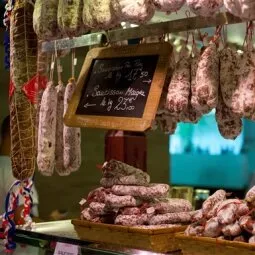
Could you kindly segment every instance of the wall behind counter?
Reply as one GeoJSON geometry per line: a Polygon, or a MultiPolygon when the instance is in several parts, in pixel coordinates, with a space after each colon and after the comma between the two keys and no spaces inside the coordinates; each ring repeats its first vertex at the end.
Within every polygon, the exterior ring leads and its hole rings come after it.
{"type": "MultiPolygon", "coordinates": [[[[97,164],[101,164],[104,160],[104,144],[105,130],[90,129],[82,129],[82,165],[79,171],[76,172],[67,177],[61,177],[55,174],[51,177],[42,176],[40,173],[36,172],[35,181],[39,195],[40,205],[40,215],[43,219],[47,219],[50,213],[56,209],[63,209],[69,211],[69,217],[79,217],[79,201],[84,196],[92,189],[99,185],[100,176],[100,172],[96,167],[97,164]]],[[[168,136],[158,132],[151,132],[147,134],[148,140],[148,168],[153,182],[163,182],[167,183],[169,179],[169,169],[168,136]]],[[[0,63],[1,78],[0,85],[0,117],[1,121],[8,113],[8,95],[9,73],[4,68],[3,64],[0,63]]],[[[67,56],[62,60],[63,70],[63,81],[66,83],[71,74],[71,57],[67,56]]],[[[78,75],[86,54],[86,49],[77,49],[76,54],[78,59],[77,74],[78,75]]],[[[3,63],[3,54],[4,50],[1,42],[0,56],[0,60],[3,63]]],[[[0,33],[2,43],[3,33],[0,33]]]]}

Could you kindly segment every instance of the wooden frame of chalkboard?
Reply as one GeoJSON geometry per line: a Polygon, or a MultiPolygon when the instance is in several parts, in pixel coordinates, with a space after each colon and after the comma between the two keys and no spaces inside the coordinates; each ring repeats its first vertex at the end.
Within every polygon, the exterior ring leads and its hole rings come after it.
{"type": "Polygon", "coordinates": [[[68,108],[64,118],[65,124],[69,126],[98,128],[109,129],[133,131],[145,131],[149,129],[155,117],[166,77],[172,52],[172,46],[168,43],[159,43],[143,44],[117,47],[95,48],[89,51],[86,57],[77,83],[77,87],[68,108]]]}

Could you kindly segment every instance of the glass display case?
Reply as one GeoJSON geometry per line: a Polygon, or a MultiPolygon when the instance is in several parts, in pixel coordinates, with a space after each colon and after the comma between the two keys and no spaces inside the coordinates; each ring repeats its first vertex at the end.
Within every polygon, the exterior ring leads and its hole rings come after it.
{"type": "MultiPolygon", "coordinates": [[[[88,254],[92,255],[97,254],[123,254],[146,255],[161,254],[158,253],[147,251],[133,249],[131,248],[114,245],[94,243],[89,242],[80,240],[71,223],[71,220],[66,220],[64,221],[37,223],[31,231],[20,229],[16,229],[16,234],[14,239],[17,244],[17,249],[11,254],[16,255],[49,255],[58,254],[73,255],[77,254],[82,255],[88,254]],[[78,246],[78,253],[54,253],[57,243],[66,243],[78,246]]],[[[181,255],[181,251],[177,251],[172,253],[168,253],[166,254],[181,255]]],[[[3,242],[0,254],[5,254],[3,251],[4,249],[3,242]]]]}

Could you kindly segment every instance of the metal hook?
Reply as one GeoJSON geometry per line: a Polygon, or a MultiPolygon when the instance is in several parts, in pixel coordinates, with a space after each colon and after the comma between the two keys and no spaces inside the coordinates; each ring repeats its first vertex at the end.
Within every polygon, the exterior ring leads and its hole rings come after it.
{"type": "Polygon", "coordinates": [[[109,46],[110,42],[109,35],[108,36],[108,31],[103,31],[102,33],[102,37],[101,42],[102,40],[102,45],[105,47],[109,46]]]}

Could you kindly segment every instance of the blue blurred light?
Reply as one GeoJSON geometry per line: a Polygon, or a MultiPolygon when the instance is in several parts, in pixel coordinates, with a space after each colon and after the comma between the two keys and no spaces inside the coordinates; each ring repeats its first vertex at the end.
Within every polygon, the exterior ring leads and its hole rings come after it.
{"type": "Polygon", "coordinates": [[[214,110],[208,114],[203,116],[200,121],[196,124],[184,123],[179,123],[176,131],[174,135],[170,136],[170,140],[169,153],[172,154],[195,153],[200,153],[209,155],[213,155],[232,154],[236,155],[240,154],[243,146],[244,140],[244,136],[243,131],[234,141],[225,139],[220,135],[215,118],[215,110],[214,110]]]}

